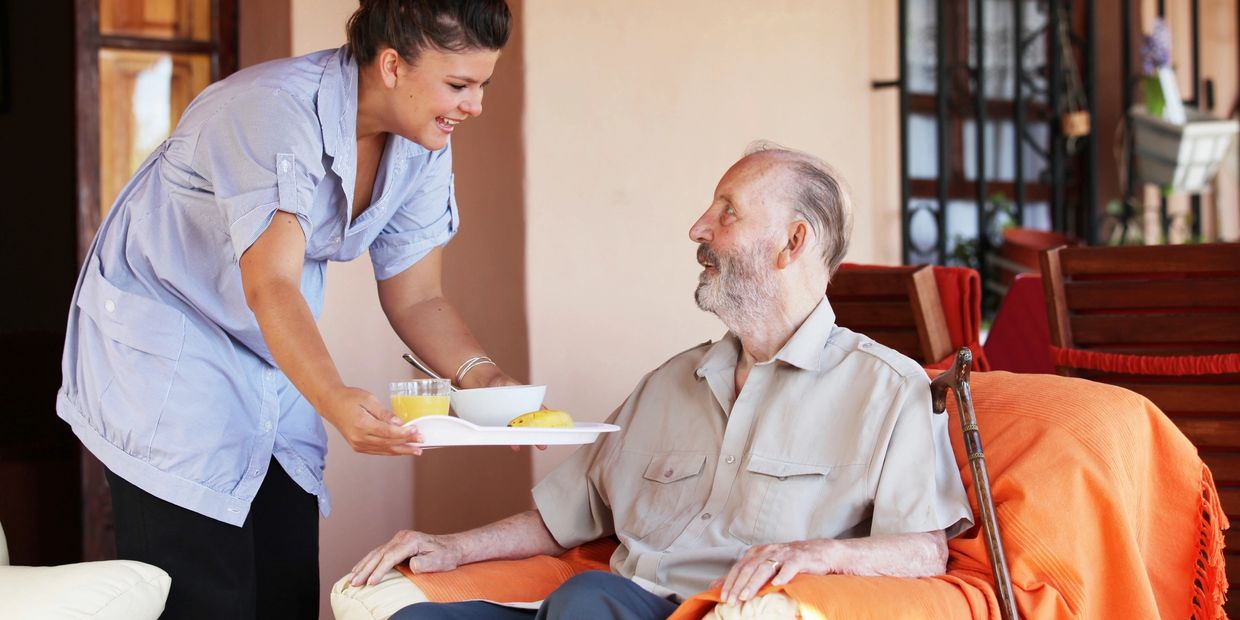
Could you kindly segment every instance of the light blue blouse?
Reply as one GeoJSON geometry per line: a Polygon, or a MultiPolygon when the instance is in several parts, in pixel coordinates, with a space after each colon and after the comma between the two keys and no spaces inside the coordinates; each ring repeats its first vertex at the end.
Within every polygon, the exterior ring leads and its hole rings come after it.
{"type": "Polygon", "coordinates": [[[273,457],[304,490],[316,495],[325,517],[331,508],[322,477],[327,442],[321,418],[275,364],[243,293],[238,258],[260,236],[278,209],[296,215],[307,240],[300,289],[317,320],[322,307],[326,261],[350,261],[368,250],[377,279],[393,277],[451,239],[459,225],[453,187],[450,146],[434,152],[394,135],[389,139],[378,170],[371,206],[350,222],[356,163],[357,66],[341,48],[254,66],[209,87],[191,103],[172,135],[140,166],[101,225],[80,274],[70,310],[57,410],[88,449],[115,473],[157,497],[232,525],[242,525],[273,457]]]}

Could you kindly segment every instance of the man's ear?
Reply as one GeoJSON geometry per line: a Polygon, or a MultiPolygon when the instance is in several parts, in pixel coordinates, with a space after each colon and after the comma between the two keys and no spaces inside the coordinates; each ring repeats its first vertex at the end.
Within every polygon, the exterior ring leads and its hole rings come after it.
{"type": "Polygon", "coordinates": [[[780,252],[777,258],[777,267],[783,269],[797,260],[804,251],[808,241],[809,230],[807,222],[803,220],[794,220],[787,228],[787,242],[785,246],[780,252]]]}
{"type": "Polygon", "coordinates": [[[394,88],[396,84],[402,60],[398,52],[392,48],[388,47],[381,50],[374,61],[379,71],[383,84],[388,88],[394,88]]]}

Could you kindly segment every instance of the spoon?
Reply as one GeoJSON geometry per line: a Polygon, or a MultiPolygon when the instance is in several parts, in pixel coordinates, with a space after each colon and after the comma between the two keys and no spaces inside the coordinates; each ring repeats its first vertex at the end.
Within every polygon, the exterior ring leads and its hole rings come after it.
{"type": "MultiPolygon", "coordinates": [[[[443,379],[435,372],[425,363],[411,353],[404,353],[402,358],[423,373],[434,379],[443,379]]],[[[458,391],[458,388],[449,382],[450,391],[454,392],[458,391]]]]}

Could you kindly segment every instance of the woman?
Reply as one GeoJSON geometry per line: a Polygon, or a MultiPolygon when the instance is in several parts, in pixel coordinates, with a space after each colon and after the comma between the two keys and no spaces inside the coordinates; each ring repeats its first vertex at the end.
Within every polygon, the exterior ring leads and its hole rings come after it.
{"type": "Polygon", "coordinates": [[[107,468],[115,512],[118,556],[159,565],[173,577],[165,617],[243,618],[318,617],[317,513],[330,511],[322,479],[326,440],[320,416],[336,427],[355,451],[382,455],[415,455],[416,430],[401,428],[381,398],[343,383],[314,323],[322,304],[326,260],[350,260],[369,250],[384,312],[402,340],[439,371],[466,387],[514,384],[484,353],[440,288],[442,249],[459,227],[448,139],[459,123],[481,114],[483,92],[510,31],[511,16],[504,0],[365,0],[349,21],[346,47],[255,66],[209,87],[189,106],[173,134],[137,170],[99,230],[78,280],[70,315],[57,412],[107,468]]]}

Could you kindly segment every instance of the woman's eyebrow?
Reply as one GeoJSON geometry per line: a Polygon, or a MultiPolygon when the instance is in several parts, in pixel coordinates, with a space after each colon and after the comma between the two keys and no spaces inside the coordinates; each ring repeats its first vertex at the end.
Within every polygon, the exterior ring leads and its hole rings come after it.
{"type": "MultiPolygon", "coordinates": [[[[471,77],[463,76],[449,75],[448,78],[451,79],[465,82],[468,84],[475,84],[479,83],[477,79],[471,77]]],[[[480,84],[485,87],[491,83],[491,79],[489,78],[480,84]]]]}

